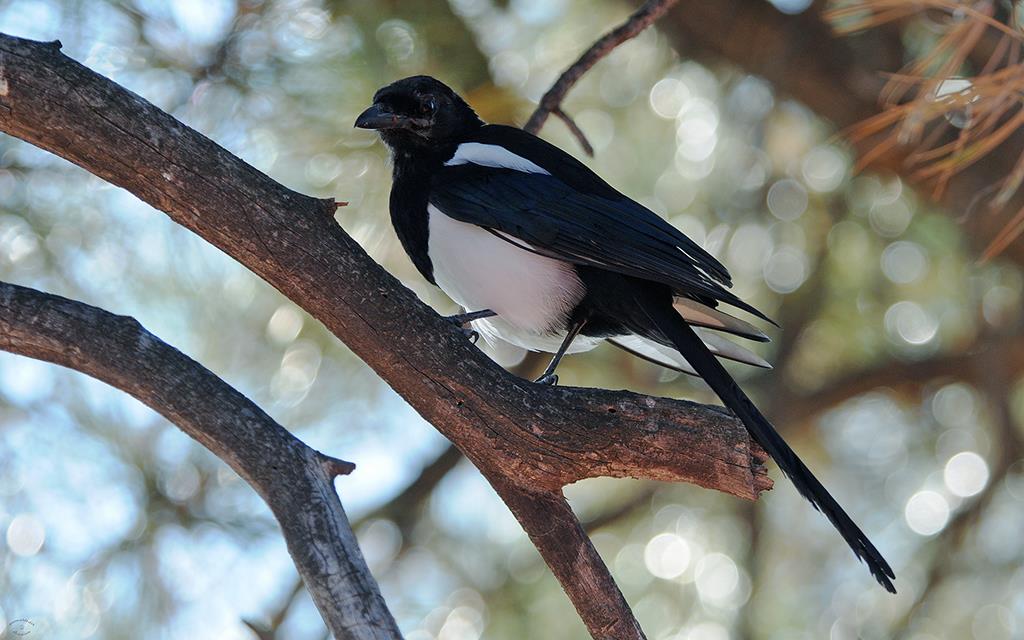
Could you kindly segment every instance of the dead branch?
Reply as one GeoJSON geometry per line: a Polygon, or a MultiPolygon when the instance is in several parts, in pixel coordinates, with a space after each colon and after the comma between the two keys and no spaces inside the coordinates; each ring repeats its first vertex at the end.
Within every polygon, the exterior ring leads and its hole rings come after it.
{"type": "Polygon", "coordinates": [[[336,638],[351,640],[393,640],[401,636],[360,551],[333,484],[333,476],[327,469],[335,467],[351,470],[352,464],[322,454],[297,439],[247,398],[198,363],[162,341],[142,327],[136,320],[68,299],[0,282],[0,349],[57,364],[85,373],[129,394],[154,409],[223,460],[257,491],[276,516],[295,564],[324,619],[336,638]]]}
{"type": "Polygon", "coordinates": [[[108,181],[125,188],[240,261],[321,322],[359,356],[477,466],[509,505],[556,575],[594,637],[621,640],[644,636],[604,565],[562,499],[562,485],[600,475],[689,482],[752,499],[772,485],[763,468],[764,456],[751,442],[743,426],[721,408],[615,391],[539,386],[511,376],[468,343],[459,332],[378,266],[333,220],[334,202],[307,197],[285,188],[141,98],[61,54],[59,46],[0,35],[0,129],[65,158],[108,181]],[[566,535],[550,536],[554,522],[566,535]]]}
{"type": "Polygon", "coordinates": [[[553,114],[562,119],[577,138],[587,154],[593,156],[593,148],[582,131],[570,116],[562,110],[561,103],[571,89],[590,68],[624,42],[635,37],[667,12],[679,0],[648,0],[623,23],[597,40],[569,67],[565,70],[543,96],[524,128],[528,132],[536,134],[543,126],[549,115],[553,114]]]}

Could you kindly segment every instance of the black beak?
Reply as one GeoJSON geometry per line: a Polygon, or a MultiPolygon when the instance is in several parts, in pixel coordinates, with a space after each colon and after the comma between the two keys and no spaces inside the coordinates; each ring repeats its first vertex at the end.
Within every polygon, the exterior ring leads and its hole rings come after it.
{"type": "Polygon", "coordinates": [[[404,128],[407,124],[407,118],[390,112],[378,105],[374,104],[359,115],[353,126],[358,128],[378,130],[385,129],[404,128]]]}

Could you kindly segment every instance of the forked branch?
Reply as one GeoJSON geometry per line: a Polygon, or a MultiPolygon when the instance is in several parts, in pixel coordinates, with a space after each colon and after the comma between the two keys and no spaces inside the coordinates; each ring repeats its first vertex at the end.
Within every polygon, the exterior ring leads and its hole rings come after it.
{"type": "Polygon", "coordinates": [[[588,155],[593,155],[593,149],[583,132],[574,121],[561,107],[562,102],[570,90],[590,68],[624,42],[635,37],[662,16],[678,2],[678,0],[648,0],[623,23],[597,40],[569,67],[560,76],[543,96],[534,112],[524,127],[526,131],[536,134],[543,126],[549,115],[554,115],[563,120],[578,140],[588,155]]]}
{"type": "Polygon", "coordinates": [[[297,439],[246,397],[198,363],[154,336],[132,318],[115,315],[90,305],[0,281],[0,349],[57,364],[85,373],[128,393],[157,411],[228,464],[259,493],[279,521],[291,556],[324,619],[336,638],[348,640],[392,640],[401,636],[360,551],[333,484],[334,474],[351,472],[353,465],[316,451],[297,439]]]}
{"type": "Polygon", "coordinates": [[[289,190],[141,98],[61,54],[58,46],[0,35],[0,71],[6,91],[0,98],[0,129],[65,158],[146,201],[241,262],[322,323],[360,357],[477,466],[513,510],[557,576],[594,637],[620,640],[644,637],[629,608],[585,536],[551,537],[551,517],[565,524],[567,533],[579,525],[560,497],[562,485],[598,475],[689,482],[752,499],[771,485],[762,465],[765,459],[740,423],[721,408],[624,392],[540,386],[511,376],[466,341],[459,332],[380,267],[334,222],[334,201],[314,199],[289,190]]]}

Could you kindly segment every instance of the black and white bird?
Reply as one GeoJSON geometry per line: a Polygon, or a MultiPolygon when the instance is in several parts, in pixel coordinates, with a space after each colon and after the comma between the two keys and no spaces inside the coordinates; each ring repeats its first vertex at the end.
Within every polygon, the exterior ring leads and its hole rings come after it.
{"type": "Polygon", "coordinates": [[[585,351],[605,340],[657,364],[700,376],[745,425],[754,440],[766,450],[803,495],[828,518],[880,584],[892,593],[894,573],[880,553],[736,384],[718,360],[719,356],[758,366],[769,366],[763,359],[721,336],[722,332],[761,341],[768,338],[749,323],[716,309],[720,302],[769,321],[766,316],[728,291],[731,276],[722,264],[678,230],[641,205],[615,190],[579,161],[558,148],[515,127],[485,124],[465,101],[446,85],[426,75],[396,81],[375,93],[373,104],[358,117],[355,127],[378,130],[394,161],[390,213],[396,234],[418,271],[468,312],[453,319],[470,323],[487,340],[501,339],[523,348],[556,354],[539,382],[556,383],[555,368],[564,354],[585,351]]]}

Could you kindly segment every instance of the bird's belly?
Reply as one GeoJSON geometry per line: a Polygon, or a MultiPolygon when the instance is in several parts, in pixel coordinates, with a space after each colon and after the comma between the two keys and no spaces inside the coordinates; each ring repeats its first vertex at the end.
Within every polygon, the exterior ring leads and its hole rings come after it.
{"type": "Polygon", "coordinates": [[[549,350],[546,343],[554,339],[556,348],[559,334],[565,333],[568,315],[584,296],[584,287],[571,264],[522,249],[478,226],[457,221],[431,205],[428,209],[429,219],[428,249],[435,281],[446,294],[468,311],[491,309],[498,317],[475,323],[474,327],[486,337],[495,336],[528,349],[549,350]]]}
{"type": "MultiPolygon", "coordinates": [[[[489,344],[493,344],[498,339],[526,350],[553,353],[557,352],[567,333],[564,329],[553,332],[537,332],[523,329],[507,322],[498,317],[475,321],[473,327],[489,344]]],[[[600,344],[604,339],[578,335],[565,353],[579,353],[591,350],[600,344]]]]}

